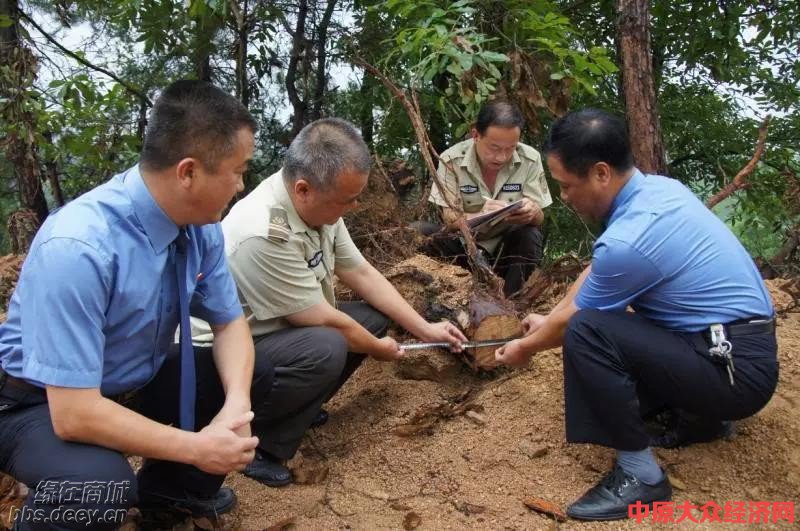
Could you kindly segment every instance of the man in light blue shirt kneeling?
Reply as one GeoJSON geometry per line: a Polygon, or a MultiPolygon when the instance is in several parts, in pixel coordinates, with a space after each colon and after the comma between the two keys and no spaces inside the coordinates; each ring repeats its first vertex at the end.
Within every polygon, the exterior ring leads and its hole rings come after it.
{"type": "Polygon", "coordinates": [[[91,529],[118,528],[129,507],[138,504],[144,513],[213,516],[230,510],[236,502],[232,490],[220,487],[227,473],[243,469],[253,458],[258,439],[250,434],[251,402],[262,402],[271,387],[270,367],[263,365],[255,373],[253,344],[225,258],[222,234],[218,222],[231,198],[243,188],[242,176],[253,153],[255,122],[238,100],[206,82],[178,81],[163,91],[151,112],[140,163],[66,205],[47,219],[32,242],[0,334],[0,467],[32,488],[15,524],[18,529],[87,528],[87,521],[70,515],[88,514],[91,529]],[[167,356],[178,322],[188,322],[190,313],[213,324],[214,356],[194,357],[190,341],[179,356],[167,356]],[[136,476],[124,454],[146,457],[136,476]]]}
{"type": "Polygon", "coordinates": [[[524,320],[525,337],[507,344],[496,352],[497,361],[522,367],[538,351],[563,345],[566,433],[569,442],[600,444],[618,450],[615,469],[567,509],[572,518],[588,520],[626,519],[630,504],[651,504],[670,500],[671,486],[651,453],[650,446],[677,446],[721,437],[726,421],[752,416],[765,405],[774,392],[778,377],[774,315],[770,297],[750,256],[726,226],[678,181],[657,175],[645,175],[635,168],[624,122],[602,111],[589,109],[568,114],[553,125],[544,150],[551,173],[560,186],[562,199],[584,217],[604,223],[605,229],[594,245],[592,261],[560,303],[546,316],[532,314],[524,320]],[[664,408],[679,412],[682,418],[692,418],[691,428],[679,424],[673,434],[651,439],[643,417],[664,408]]]}

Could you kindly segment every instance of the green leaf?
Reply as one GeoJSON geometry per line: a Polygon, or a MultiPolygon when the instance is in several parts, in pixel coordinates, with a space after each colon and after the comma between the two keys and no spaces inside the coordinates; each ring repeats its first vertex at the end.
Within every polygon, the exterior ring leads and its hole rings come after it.
{"type": "Polygon", "coordinates": [[[504,54],[491,51],[483,51],[479,53],[481,57],[490,62],[508,62],[509,60],[508,56],[504,54]]]}
{"type": "Polygon", "coordinates": [[[449,63],[447,66],[446,71],[450,72],[452,74],[457,77],[461,75],[463,73],[463,69],[461,67],[458,63],[449,63]]]}

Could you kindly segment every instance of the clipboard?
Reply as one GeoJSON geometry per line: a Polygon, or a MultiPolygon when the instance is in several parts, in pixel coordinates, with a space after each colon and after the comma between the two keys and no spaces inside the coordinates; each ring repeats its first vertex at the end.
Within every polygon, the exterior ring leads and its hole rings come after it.
{"type": "Polygon", "coordinates": [[[504,207],[494,211],[474,217],[468,220],[467,224],[473,232],[478,233],[484,232],[494,227],[521,207],[523,203],[522,199],[510,203],[504,207]]]}

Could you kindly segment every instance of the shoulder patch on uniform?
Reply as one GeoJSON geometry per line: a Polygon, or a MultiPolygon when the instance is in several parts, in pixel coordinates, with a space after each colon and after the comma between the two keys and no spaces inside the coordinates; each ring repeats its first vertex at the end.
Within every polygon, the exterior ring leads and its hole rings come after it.
{"type": "Polygon", "coordinates": [[[540,159],[540,155],[538,151],[532,147],[522,143],[519,143],[518,146],[520,154],[525,157],[531,160],[536,160],[540,159]]]}
{"type": "Polygon", "coordinates": [[[323,250],[319,250],[315,252],[315,254],[307,261],[309,268],[313,268],[317,266],[322,260],[323,254],[323,250]]]}
{"type": "Polygon", "coordinates": [[[270,240],[278,242],[287,242],[289,239],[290,230],[288,222],[288,217],[286,211],[280,207],[274,206],[269,209],[268,216],[269,217],[268,232],[267,236],[270,240]]]}
{"type": "Polygon", "coordinates": [[[475,193],[478,191],[478,187],[474,185],[466,184],[468,185],[464,185],[460,186],[460,190],[462,193],[469,194],[475,193]]]}
{"type": "Polygon", "coordinates": [[[449,161],[463,158],[468,148],[465,144],[465,142],[460,142],[443,151],[439,158],[444,161],[449,161]]]}
{"type": "Polygon", "coordinates": [[[507,183],[502,186],[502,191],[505,192],[520,192],[522,189],[522,185],[519,183],[507,183]]]}

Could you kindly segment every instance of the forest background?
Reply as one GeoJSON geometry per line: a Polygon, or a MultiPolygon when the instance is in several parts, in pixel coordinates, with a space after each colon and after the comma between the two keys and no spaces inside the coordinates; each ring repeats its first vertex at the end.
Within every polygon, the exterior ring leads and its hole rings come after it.
{"type": "MultiPolygon", "coordinates": [[[[775,0],[658,1],[626,0],[457,0],[84,0],[0,0],[0,215],[7,228],[0,241],[0,252],[25,253],[33,233],[48,213],[135,162],[151,104],[160,89],[177,78],[204,78],[230,91],[248,107],[259,123],[256,155],[246,178],[246,193],[280,167],[283,150],[305,124],[324,116],[339,116],[356,123],[382,167],[403,167],[405,180],[388,188],[406,204],[415,206],[431,181],[420,149],[442,151],[465,136],[481,104],[494,97],[508,97],[520,105],[528,122],[522,140],[538,148],[552,120],[573,109],[594,105],[627,117],[639,167],[678,178],[705,201],[725,187],[753,156],[760,123],[771,114],[765,151],[744,184],[714,209],[737,234],[768,276],[797,274],[800,231],[800,2],[775,0]],[[417,104],[432,145],[421,147],[403,104],[364,64],[372,65],[417,104]]],[[[596,233],[558,200],[558,187],[550,182],[555,204],[547,209],[547,257],[552,260],[569,252],[587,258],[596,233]]]]}

